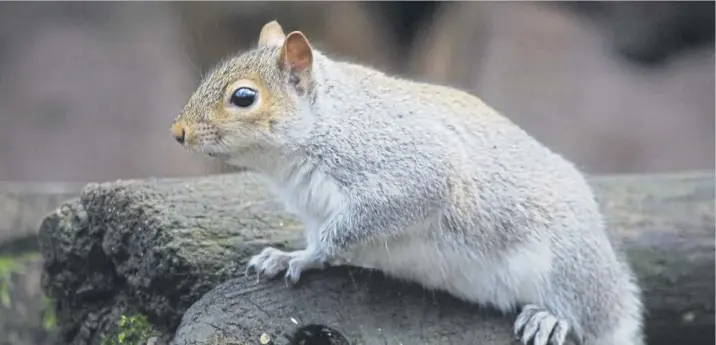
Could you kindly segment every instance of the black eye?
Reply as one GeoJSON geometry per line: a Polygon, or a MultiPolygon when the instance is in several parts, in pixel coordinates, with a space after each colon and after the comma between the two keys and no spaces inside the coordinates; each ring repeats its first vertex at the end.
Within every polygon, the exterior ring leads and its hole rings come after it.
{"type": "Polygon", "coordinates": [[[234,91],[231,97],[230,102],[234,105],[238,107],[245,108],[250,106],[255,103],[256,97],[256,91],[250,88],[246,87],[241,87],[234,91]]]}

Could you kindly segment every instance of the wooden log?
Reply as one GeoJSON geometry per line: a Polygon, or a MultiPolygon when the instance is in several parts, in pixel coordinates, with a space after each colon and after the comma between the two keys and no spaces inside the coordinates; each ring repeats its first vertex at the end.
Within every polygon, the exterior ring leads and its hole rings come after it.
{"type": "MultiPolygon", "coordinates": [[[[87,186],[79,199],[71,200],[45,219],[39,233],[45,264],[42,288],[58,301],[58,319],[63,337],[60,343],[97,344],[121,313],[142,313],[170,339],[176,330],[173,344],[256,343],[264,332],[278,344],[283,344],[282,334],[306,323],[328,324],[346,335],[353,344],[507,344],[513,341],[510,329],[514,315],[502,315],[488,309],[461,303],[443,294],[426,291],[412,284],[395,282],[375,272],[343,268],[305,274],[297,287],[286,287],[282,279],[259,283],[241,276],[248,258],[268,245],[284,248],[302,247],[302,225],[286,214],[252,173],[181,180],[125,181],[87,186]]],[[[606,214],[645,288],[649,344],[712,344],[714,340],[714,179],[713,173],[680,175],[605,177],[592,180],[606,214]]]]}

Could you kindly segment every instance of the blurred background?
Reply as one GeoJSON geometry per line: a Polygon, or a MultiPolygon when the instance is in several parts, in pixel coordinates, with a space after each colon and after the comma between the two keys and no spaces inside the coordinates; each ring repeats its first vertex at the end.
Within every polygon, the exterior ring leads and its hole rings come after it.
{"type": "Polygon", "coordinates": [[[225,172],[229,168],[212,160],[187,154],[170,136],[168,128],[202,77],[217,61],[255,46],[262,24],[277,18],[287,31],[302,30],[316,47],[335,57],[367,65],[402,76],[458,87],[476,94],[548,146],[569,158],[590,174],[651,173],[714,169],[714,2],[300,2],[0,2],[0,242],[0,345],[52,344],[53,311],[39,289],[41,266],[36,237],[39,220],[66,199],[76,195],[84,182],[147,177],[175,177],[225,172]],[[61,184],[32,184],[17,188],[1,181],[39,182],[55,180],[61,184]]]}
{"type": "Polygon", "coordinates": [[[660,172],[714,168],[714,2],[414,2],[1,2],[0,12],[0,180],[31,181],[95,181],[156,176],[185,176],[225,171],[216,161],[189,155],[169,136],[168,127],[208,69],[222,58],[254,46],[263,23],[277,18],[287,30],[302,30],[317,47],[334,56],[417,79],[456,86],[476,94],[553,149],[569,157],[588,173],[660,172]]]}

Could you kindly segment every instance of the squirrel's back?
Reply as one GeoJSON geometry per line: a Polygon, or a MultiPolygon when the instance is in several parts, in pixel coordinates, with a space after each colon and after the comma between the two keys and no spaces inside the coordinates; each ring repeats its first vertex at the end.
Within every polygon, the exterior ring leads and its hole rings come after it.
{"type": "MultiPolygon", "coordinates": [[[[317,61],[320,93],[323,101],[317,105],[320,118],[315,123],[317,137],[312,139],[314,143],[319,142],[321,147],[344,144],[352,147],[336,147],[334,152],[350,152],[359,167],[368,168],[372,162],[380,162],[380,169],[384,171],[391,168],[416,170],[435,169],[434,173],[468,185],[461,188],[473,188],[475,192],[496,189],[513,188],[516,194],[495,192],[495,198],[511,197],[517,194],[528,195],[547,203],[571,199],[584,203],[598,216],[597,204],[591,197],[591,190],[583,176],[573,164],[540,143],[519,127],[474,95],[454,88],[393,77],[363,66],[331,60],[319,54],[317,61]]],[[[352,157],[345,157],[340,161],[345,164],[352,157]]]]}

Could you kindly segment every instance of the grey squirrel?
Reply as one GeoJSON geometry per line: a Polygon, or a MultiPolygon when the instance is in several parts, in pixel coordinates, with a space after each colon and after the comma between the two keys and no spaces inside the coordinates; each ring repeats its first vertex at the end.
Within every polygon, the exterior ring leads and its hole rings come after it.
{"type": "Polygon", "coordinates": [[[333,60],[312,47],[304,34],[296,30],[287,35],[275,20],[262,27],[257,48],[232,58],[217,66],[201,83],[171,127],[172,136],[188,150],[223,159],[230,164],[255,171],[270,185],[289,211],[305,222],[306,249],[288,252],[268,247],[250,259],[248,267],[269,278],[285,271],[286,280],[296,283],[305,270],[343,264],[380,270],[396,278],[418,282],[427,288],[442,290],[467,301],[493,306],[506,312],[521,308],[514,324],[515,335],[524,343],[562,345],[570,337],[583,345],[644,345],[641,291],[629,265],[617,253],[606,234],[604,221],[590,186],[573,164],[549,149],[473,95],[452,88],[400,79],[360,65],[333,60]]]}

